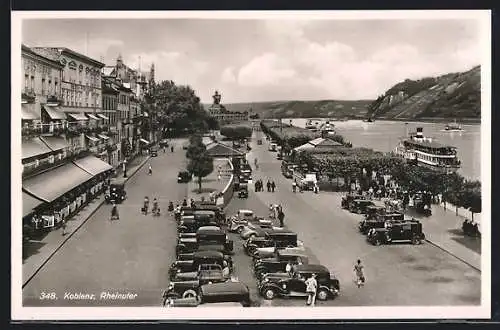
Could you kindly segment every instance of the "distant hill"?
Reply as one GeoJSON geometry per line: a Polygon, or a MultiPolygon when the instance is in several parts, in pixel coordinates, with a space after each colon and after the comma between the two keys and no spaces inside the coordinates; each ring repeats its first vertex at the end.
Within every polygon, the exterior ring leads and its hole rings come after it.
{"type": "MultiPolygon", "coordinates": [[[[353,119],[366,117],[368,112],[368,105],[372,103],[372,100],[347,101],[327,100],[319,101],[287,101],[265,102],[242,103],[224,104],[229,111],[237,111],[239,112],[248,111],[252,114],[258,114],[260,118],[277,118],[281,117],[292,118],[309,118],[320,117],[343,118],[348,118],[353,119]]],[[[204,105],[206,109],[209,105],[204,105]]]]}
{"type": "Polygon", "coordinates": [[[431,77],[415,80],[408,79],[393,86],[369,106],[369,115],[374,118],[402,120],[411,119],[415,120],[438,119],[481,119],[480,90],[480,65],[468,71],[459,73],[452,73],[436,77],[431,77]]]}

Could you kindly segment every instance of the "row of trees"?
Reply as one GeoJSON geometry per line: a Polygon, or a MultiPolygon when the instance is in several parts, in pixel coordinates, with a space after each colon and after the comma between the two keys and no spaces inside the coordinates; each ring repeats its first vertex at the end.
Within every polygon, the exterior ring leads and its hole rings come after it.
{"type": "Polygon", "coordinates": [[[462,207],[471,211],[472,215],[481,211],[481,185],[479,181],[471,181],[467,180],[457,173],[445,174],[441,172],[413,164],[395,155],[378,152],[365,148],[346,148],[340,147],[326,150],[306,150],[296,154],[293,160],[298,163],[327,176],[331,179],[338,178],[343,178],[345,182],[349,183],[353,180],[357,180],[366,186],[370,184],[372,171],[376,172],[379,178],[383,175],[389,175],[402,189],[410,192],[421,191],[428,191],[435,195],[441,194],[445,202],[451,203],[457,207],[462,207]]]}
{"type": "Polygon", "coordinates": [[[244,139],[249,138],[252,136],[252,129],[249,125],[241,124],[229,124],[231,125],[226,125],[221,127],[220,130],[220,134],[232,140],[240,140],[244,139]]]}
{"type": "Polygon", "coordinates": [[[198,182],[198,186],[199,192],[201,192],[202,184],[202,178],[208,175],[214,171],[213,159],[208,153],[205,145],[203,144],[201,135],[195,134],[190,137],[190,144],[187,149],[186,156],[189,161],[187,167],[188,172],[197,177],[198,182]]]}
{"type": "Polygon", "coordinates": [[[158,83],[153,83],[148,93],[145,97],[146,101],[144,107],[146,111],[157,115],[160,128],[163,132],[168,132],[173,136],[178,136],[188,133],[201,132],[205,132],[210,129],[218,129],[218,124],[216,120],[208,115],[194,91],[190,86],[176,85],[172,80],[166,80],[158,83]]]}

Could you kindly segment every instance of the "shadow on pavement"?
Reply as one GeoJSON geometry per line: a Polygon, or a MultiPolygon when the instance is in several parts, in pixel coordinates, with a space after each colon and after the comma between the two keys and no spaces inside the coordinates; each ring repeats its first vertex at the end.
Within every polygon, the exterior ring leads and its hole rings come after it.
{"type": "Polygon", "coordinates": [[[26,259],[27,259],[33,255],[38,254],[40,249],[44,246],[46,245],[46,243],[34,241],[30,241],[28,242],[24,242],[23,247],[23,264],[26,259]]]}
{"type": "Polygon", "coordinates": [[[461,244],[471,250],[475,252],[480,254],[481,252],[481,240],[480,238],[468,237],[461,235],[463,236],[452,237],[453,240],[461,244]]]}
{"type": "Polygon", "coordinates": [[[194,188],[191,192],[198,194],[208,193],[216,191],[218,189],[210,188],[201,188],[201,190],[197,188],[195,190],[194,188]]]}

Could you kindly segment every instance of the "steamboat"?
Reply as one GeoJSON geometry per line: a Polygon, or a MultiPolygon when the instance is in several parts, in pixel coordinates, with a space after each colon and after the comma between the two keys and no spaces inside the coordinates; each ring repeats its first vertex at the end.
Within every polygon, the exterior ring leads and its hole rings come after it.
{"type": "Polygon", "coordinates": [[[428,137],[424,137],[423,132],[423,128],[419,127],[415,133],[410,133],[408,137],[402,139],[394,151],[396,155],[398,155],[410,161],[415,161],[418,165],[447,172],[453,172],[460,168],[460,161],[457,156],[456,147],[441,144],[428,137]]]}

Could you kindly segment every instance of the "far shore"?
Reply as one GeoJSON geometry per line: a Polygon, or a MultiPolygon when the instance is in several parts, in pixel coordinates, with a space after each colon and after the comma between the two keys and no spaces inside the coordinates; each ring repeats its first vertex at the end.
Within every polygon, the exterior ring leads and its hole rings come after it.
{"type": "MultiPolygon", "coordinates": [[[[426,117],[421,118],[377,118],[373,121],[389,121],[412,122],[442,123],[446,124],[449,123],[454,122],[455,118],[426,117]]],[[[462,119],[457,119],[457,123],[464,124],[481,124],[481,118],[460,118],[462,119]]],[[[328,119],[334,121],[338,120],[342,122],[343,118],[320,117],[313,116],[315,117],[301,117],[285,118],[288,119],[311,119],[309,118],[318,119],[328,119]]],[[[270,117],[272,118],[268,118],[254,119],[259,121],[266,119],[270,120],[275,119],[280,119],[278,118],[274,118],[270,117]]],[[[367,118],[349,118],[349,120],[364,120],[367,118]]]]}

